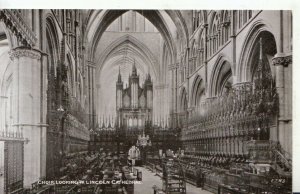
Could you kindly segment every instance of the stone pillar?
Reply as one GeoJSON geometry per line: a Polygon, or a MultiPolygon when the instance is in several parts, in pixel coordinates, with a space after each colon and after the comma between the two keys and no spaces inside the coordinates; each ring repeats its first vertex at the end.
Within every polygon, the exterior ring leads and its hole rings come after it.
{"type": "MultiPolygon", "coordinates": [[[[188,70],[186,74],[186,80],[185,78],[184,83],[187,79],[187,85],[186,89],[187,93],[187,105],[189,109],[190,106],[190,98],[189,100],[190,96],[190,89],[189,85],[191,84],[189,84],[190,78],[190,70],[189,72],[191,65],[192,67],[192,60],[189,59],[188,61],[187,68],[188,66],[188,70]]],[[[190,56],[191,49],[189,47],[188,49],[187,56],[190,56]]]]}
{"type": "Polygon", "coordinates": [[[23,47],[19,47],[12,50],[10,54],[13,62],[13,113],[14,130],[22,130],[24,138],[29,141],[24,145],[24,187],[31,187],[31,183],[39,180],[43,176],[44,170],[42,169],[43,165],[43,153],[41,152],[44,136],[43,138],[45,127],[41,122],[42,112],[42,97],[43,91],[42,87],[43,81],[41,57],[41,53],[40,51],[23,47]]]}
{"type": "Polygon", "coordinates": [[[171,83],[170,85],[171,89],[171,95],[168,96],[172,99],[170,99],[170,111],[172,120],[171,125],[172,123],[172,127],[176,126],[176,120],[175,116],[177,109],[176,111],[177,95],[177,70],[176,68],[177,64],[175,63],[176,64],[171,64],[170,63],[169,68],[171,83]]]}
{"type": "Polygon", "coordinates": [[[204,51],[203,55],[202,62],[204,65],[205,71],[205,75],[204,79],[205,83],[205,93],[207,96],[208,92],[207,90],[208,86],[208,70],[207,66],[208,52],[208,42],[207,38],[208,30],[208,25],[206,24],[204,24],[204,33],[205,33],[204,35],[205,39],[203,47],[203,53],[204,51]]]}
{"type": "Polygon", "coordinates": [[[197,68],[197,66],[196,62],[197,56],[195,56],[192,58],[193,64],[193,72],[195,72],[197,68]]]}
{"type": "Polygon", "coordinates": [[[179,93],[178,86],[180,81],[178,80],[180,76],[179,75],[180,71],[179,70],[179,64],[175,64],[174,75],[175,79],[174,80],[174,93],[175,91],[174,100],[174,105],[175,121],[175,125],[177,128],[178,124],[178,97],[179,93]]]}
{"type": "Polygon", "coordinates": [[[89,127],[95,125],[95,96],[95,67],[96,67],[94,62],[88,61],[87,69],[88,75],[88,90],[89,98],[88,96],[89,108],[89,112],[90,116],[89,123],[89,127]]]}
{"type": "Polygon", "coordinates": [[[94,98],[98,100],[95,101],[95,107],[96,105],[95,112],[97,113],[95,113],[97,116],[97,122],[99,125],[100,127],[101,123],[100,116],[101,116],[99,108],[100,107],[100,103],[101,99],[100,100],[101,92],[101,86],[98,82],[98,84],[96,84],[96,98],[94,98]]]}
{"type": "Polygon", "coordinates": [[[276,70],[276,89],[278,94],[279,100],[279,111],[278,118],[277,135],[277,139],[280,143],[284,150],[289,151],[287,152],[292,153],[292,116],[291,118],[292,112],[292,89],[291,84],[292,86],[291,72],[292,56],[288,55],[281,53],[283,54],[277,54],[272,60],[276,70]]]}
{"type": "Polygon", "coordinates": [[[176,111],[176,87],[177,82],[176,79],[176,69],[174,68],[171,69],[172,79],[172,102],[171,106],[172,108],[172,112],[175,113],[176,111]]]}

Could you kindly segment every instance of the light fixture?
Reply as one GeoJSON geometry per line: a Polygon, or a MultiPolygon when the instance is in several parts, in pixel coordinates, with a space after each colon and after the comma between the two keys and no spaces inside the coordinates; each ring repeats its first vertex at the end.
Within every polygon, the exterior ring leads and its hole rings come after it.
{"type": "Polygon", "coordinates": [[[142,135],[138,135],[138,139],[136,145],[139,146],[145,147],[146,146],[150,146],[152,145],[149,135],[146,136],[144,132],[144,129],[142,135]]]}
{"type": "Polygon", "coordinates": [[[61,104],[58,109],[57,110],[57,111],[62,112],[64,112],[64,110],[61,104]]]}

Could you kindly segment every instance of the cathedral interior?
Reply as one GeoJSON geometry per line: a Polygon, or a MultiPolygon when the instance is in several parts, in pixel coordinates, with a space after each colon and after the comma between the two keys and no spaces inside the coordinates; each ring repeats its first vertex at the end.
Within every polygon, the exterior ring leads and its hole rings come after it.
{"type": "Polygon", "coordinates": [[[75,193],[114,194],[271,194],[286,194],[292,192],[292,54],[293,48],[292,11],[280,10],[86,10],[56,9],[50,10],[26,9],[0,9],[0,194],[71,194],[75,193]]]}

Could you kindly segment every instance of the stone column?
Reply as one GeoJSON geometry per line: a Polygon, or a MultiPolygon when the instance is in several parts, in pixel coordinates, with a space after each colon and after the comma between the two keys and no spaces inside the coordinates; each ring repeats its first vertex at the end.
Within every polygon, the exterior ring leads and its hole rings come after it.
{"type": "Polygon", "coordinates": [[[290,153],[292,152],[292,125],[291,123],[292,119],[291,114],[292,116],[292,89],[291,84],[292,86],[291,72],[292,56],[281,53],[276,55],[272,60],[276,70],[276,89],[278,94],[279,100],[279,112],[278,116],[277,135],[277,139],[281,144],[284,149],[290,153]]]}
{"type": "Polygon", "coordinates": [[[19,47],[12,50],[10,54],[13,62],[13,119],[14,125],[13,123],[14,130],[22,130],[24,138],[29,141],[24,145],[24,187],[31,187],[31,183],[39,180],[43,175],[44,170],[41,168],[43,166],[43,153],[41,152],[44,136],[45,125],[41,124],[42,111],[41,102],[43,100],[42,95],[42,88],[43,80],[41,61],[41,52],[37,50],[23,47],[19,47]]]}
{"type": "Polygon", "coordinates": [[[196,61],[197,57],[198,56],[194,56],[192,59],[193,63],[193,72],[196,71],[197,67],[196,61]]]}
{"type": "Polygon", "coordinates": [[[101,91],[101,86],[98,82],[96,85],[96,98],[94,99],[97,99],[95,103],[96,108],[95,109],[95,113],[97,116],[97,122],[100,126],[101,125],[100,116],[101,116],[99,108],[100,107],[100,103],[101,99],[100,98],[101,94],[100,89],[101,91]]]}
{"type": "Polygon", "coordinates": [[[171,64],[170,63],[169,68],[171,83],[170,85],[171,89],[171,95],[168,96],[172,99],[170,99],[170,110],[172,121],[172,126],[176,126],[176,121],[175,116],[177,109],[176,111],[177,95],[177,70],[176,68],[177,64],[175,63],[176,64],[171,64]]]}
{"type": "MultiPolygon", "coordinates": [[[[187,66],[188,70],[186,74],[186,80],[185,78],[184,83],[187,79],[187,85],[186,89],[187,93],[187,103],[188,109],[191,105],[190,104],[191,101],[190,100],[190,92],[191,94],[190,90],[190,86],[189,88],[190,84],[189,85],[190,77],[190,70],[189,72],[191,65],[192,67],[192,60],[190,59],[188,59],[188,63],[187,66]]],[[[191,50],[192,49],[188,48],[187,56],[190,56],[191,50]]],[[[188,115],[189,117],[189,114],[188,115]]]]}
{"type": "Polygon", "coordinates": [[[87,62],[88,66],[87,64],[88,71],[87,69],[88,75],[88,90],[89,98],[88,96],[89,106],[89,112],[90,116],[89,123],[90,126],[89,127],[94,125],[95,123],[95,96],[95,67],[96,67],[94,62],[90,61],[87,62]]]}
{"type": "Polygon", "coordinates": [[[208,52],[208,41],[207,37],[208,31],[208,25],[206,24],[204,24],[204,33],[205,33],[204,35],[205,39],[203,47],[202,63],[204,64],[205,71],[205,75],[204,79],[205,83],[205,94],[209,93],[207,92],[208,84],[208,70],[207,66],[208,52]]]}

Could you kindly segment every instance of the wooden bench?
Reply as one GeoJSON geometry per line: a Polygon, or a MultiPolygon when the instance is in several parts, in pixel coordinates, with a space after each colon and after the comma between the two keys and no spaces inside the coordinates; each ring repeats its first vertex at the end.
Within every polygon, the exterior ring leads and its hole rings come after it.
{"type": "Polygon", "coordinates": [[[43,188],[43,189],[48,187],[45,187],[45,185],[41,184],[40,183],[39,185],[39,181],[43,181],[45,180],[45,177],[41,177],[39,180],[31,184],[31,192],[38,192],[36,193],[40,192],[40,188],[44,187],[43,188]]]}
{"type": "Polygon", "coordinates": [[[155,172],[155,164],[148,162],[147,163],[146,168],[152,172],[155,172]]]}
{"type": "Polygon", "coordinates": [[[97,185],[94,190],[94,194],[101,194],[103,191],[99,185],[97,185]]]}
{"type": "Polygon", "coordinates": [[[158,186],[155,185],[152,187],[154,191],[154,194],[166,194],[163,190],[158,187],[158,186]]]}
{"type": "Polygon", "coordinates": [[[162,172],[162,168],[158,165],[155,166],[156,172],[157,173],[158,172],[162,172]]]}
{"type": "Polygon", "coordinates": [[[50,194],[54,192],[53,189],[53,187],[52,186],[49,186],[42,188],[37,192],[35,193],[38,194],[50,194]]]}

